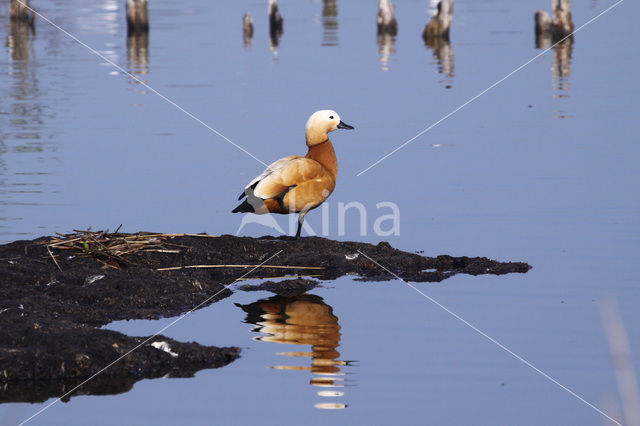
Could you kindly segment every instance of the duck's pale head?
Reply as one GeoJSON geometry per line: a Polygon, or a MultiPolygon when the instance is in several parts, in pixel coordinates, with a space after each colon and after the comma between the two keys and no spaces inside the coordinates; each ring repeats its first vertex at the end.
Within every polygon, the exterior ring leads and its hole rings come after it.
{"type": "Polygon", "coordinates": [[[308,120],[306,126],[306,142],[308,146],[316,145],[325,142],[328,138],[328,133],[338,129],[352,129],[355,128],[343,122],[338,114],[332,110],[321,110],[312,114],[308,120]]]}

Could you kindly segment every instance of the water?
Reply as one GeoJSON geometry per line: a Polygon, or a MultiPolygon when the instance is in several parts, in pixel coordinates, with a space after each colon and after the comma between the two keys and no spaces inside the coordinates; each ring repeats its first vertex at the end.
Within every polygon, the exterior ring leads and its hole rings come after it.
{"type": "MultiPolygon", "coordinates": [[[[329,238],[377,242],[383,239],[404,250],[424,250],[426,254],[477,255],[529,262],[534,268],[528,274],[497,277],[456,277],[437,285],[420,284],[419,288],[589,401],[618,418],[619,397],[600,315],[600,303],[615,298],[629,335],[637,372],[640,337],[637,282],[640,235],[636,128],[638,117],[637,51],[638,27],[630,20],[640,12],[637,3],[627,1],[576,34],[574,43],[546,54],[358,178],[361,171],[540,52],[533,33],[533,9],[550,7],[546,2],[456,1],[450,45],[426,47],[420,36],[431,10],[426,1],[395,2],[400,31],[396,39],[378,39],[375,30],[376,2],[280,2],[285,29],[276,46],[267,33],[266,5],[259,2],[156,2],[151,3],[149,40],[127,39],[122,1],[37,3],[36,7],[50,19],[263,161],[304,152],[303,125],[314,110],[332,107],[357,130],[332,133],[340,163],[339,183],[328,204],[329,238]],[[401,235],[381,238],[373,233],[373,221],[385,212],[375,206],[384,201],[394,202],[401,209],[401,235]],[[367,208],[366,235],[361,235],[357,212],[348,211],[344,236],[338,232],[338,203],[360,202],[367,208]],[[250,47],[242,42],[241,19],[246,11],[254,16],[255,34],[250,47]]],[[[602,424],[603,417],[398,281],[366,285],[344,278],[311,292],[322,299],[335,352],[322,359],[337,361],[345,387],[312,387],[313,371],[267,368],[275,366],[311,367],[313,356],[276,355],[283,352],[313,352],[311,345],[290,345],[261,340],[236,303],[248,305],[271,296],[265,293],[239,293],[189,317],[164,334],[180,340],[244,347],[243,357],[225,368],[200,372],[194,379],[145,380],[123,395],[76,397],[53,406],[31,424],[262,423],[416,424],[602,424]],[[319,403],[346,404],[343,410],[316,409],[319,403]],[[317,391],[342,391],[342,396],[320,396],[317,391]]],[[[24,34],[1,19],[0,30],[6,37],[0,82],[0,239],[4,242],[90,227],[138,231],[236,233],[242,217],[229,213],[242,186],[263,169],[261,164],[42,20],[37,20],[37,34],[24,34]]],[[[7,404],[0,406],[0,422],[12,425],[40,409],[42,404],[7,404]]],[[[596,0],[572,4],[576,28],[613,3],[596,0]]],[[[169,320],[113,323],[108,327],[136,335],[151,334],[169,320]]],[[[274,231],[257,224],[246,224],[241,233],[256,236],[274,231]]],[[[306,216],[317,233],[322,228],[320,211],[306,216]]],[[[277,218],[281,227],[288,231],[287,218],[277,218]]]]}

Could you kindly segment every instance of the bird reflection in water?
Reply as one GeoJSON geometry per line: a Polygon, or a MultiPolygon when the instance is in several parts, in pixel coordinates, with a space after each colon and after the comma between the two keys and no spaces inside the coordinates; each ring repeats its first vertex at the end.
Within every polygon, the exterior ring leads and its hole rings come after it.
{"type": "MultiPolygon", "coordinates": [[[[340,354],[336,349],[340,344],[340,326],[331,306],[327,305],[319,295],[305,294],[293,297],[276,296],[246,305],[237,305],[247,313],[246,322],[258,326],[251,331],[263,334],[255,339],[264,342],[299,345],[311,345],[310,351],[300,351],[278,352],[277,355],[299,358],[312,358],[309,366],[279,365],[270,367],[279,370],[289,370],[310,371],[313,375],[310,381],[311,385],[322,389],[317,391],[318,395],[324,397],[340,397],[345,394],[341,389],[345,387],[344,374],[340,369],[350,365],[349,361],[339,360],[340,354]]],[[[317,409],[346,409],[346,404],[331,401],[314,404],[317,409]]]]}

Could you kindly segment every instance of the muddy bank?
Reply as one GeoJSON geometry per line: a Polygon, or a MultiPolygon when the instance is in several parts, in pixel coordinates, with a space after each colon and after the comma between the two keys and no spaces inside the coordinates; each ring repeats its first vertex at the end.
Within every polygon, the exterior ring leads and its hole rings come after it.
{"type": "Polygon", "coordinates": [[[289,279],[278,281],[268,281],[258,284],[245,284],[237,287],[238,290],[249,292],[262,291],[267,291],[283,297],[295,297],[322,285],[317,281],[308,279],[298,278],[296,279],[289,279]]]}
{"type": "MultiPolygon", "coordinates": [[[[456,274],[502,274],[528,271],[530,266],[524,263],[503,263],[483,258],[439,256],[431,258],[400,251],[383,242],[377,245],[351,242],[339,242],[316,237],[293,240],[289,237],[252,239],[247,237],[161,234],[115,234],[87,232],[61,237],[14,242],[0,247],[0,377],[1,401],[40,401],[63,394],[144,341],[145,337],[134,337],[98,328],[114,320],[169,317],[209,305],[233,294],[225,286],[240,278],[270,278],[284,276],[303,276],[327,280],[350,274],[364,280],[387,280],[395,278],[360,253],[365,254],[404,279],[412,281],[441,281],[456,274]]],[[[200,369],[224,366],[239,356],[239,348],[220,348],[178,342],[159,335],[73,393],[98,394],[125,392],[139,379],[167,376],[188,377],[200,369]]],[[[265,282],[261,288],[285,296],[301,294],[318,284],[315,280],[297,279],[283,282],[265,282]]]]}
{"type": "Polygon", "coordinates": [[[95,395],[116,394],[129,391],[138,380],[165,377],[191,377],[201,369],[223,367],[240,356],[239,348],[220,348],[213,346],[204,346],[197,343],[183,343],[158,335],[145,344],[146,337],[131,337],[115,331],[101,329],[67,320],[54,320],[46,318],[46,314],[18,309],[14,309],[1,314],[0,328],[0,402],[42,402],[52,397],[62,396],[87,379],[130,351],[131,353],[63,399],[78,395],[95,395]]]}

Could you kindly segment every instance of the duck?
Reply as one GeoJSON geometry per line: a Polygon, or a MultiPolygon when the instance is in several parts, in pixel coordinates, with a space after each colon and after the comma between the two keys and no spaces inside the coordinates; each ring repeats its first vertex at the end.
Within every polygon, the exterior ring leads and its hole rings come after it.
{"type": "Polygon", "coordinates": [[[295,240],[300,237],[303,222],[307,213],[321,205],[333,191],[336,185],[338,170],[337,156],[327,133],[340,129],[354,129],[354,127],[343,122],[338,114],[332,110],[318,110],[310,116],[305,126],[305,138],[308,149],[306,156],[286,156],[272,163],[258,176],[250,182],[239,196],[238,201],[246,197],[231,213],[246,213],[265,214],[269,213],[282,214],[298,213],[298,224],[295,240]]]}

